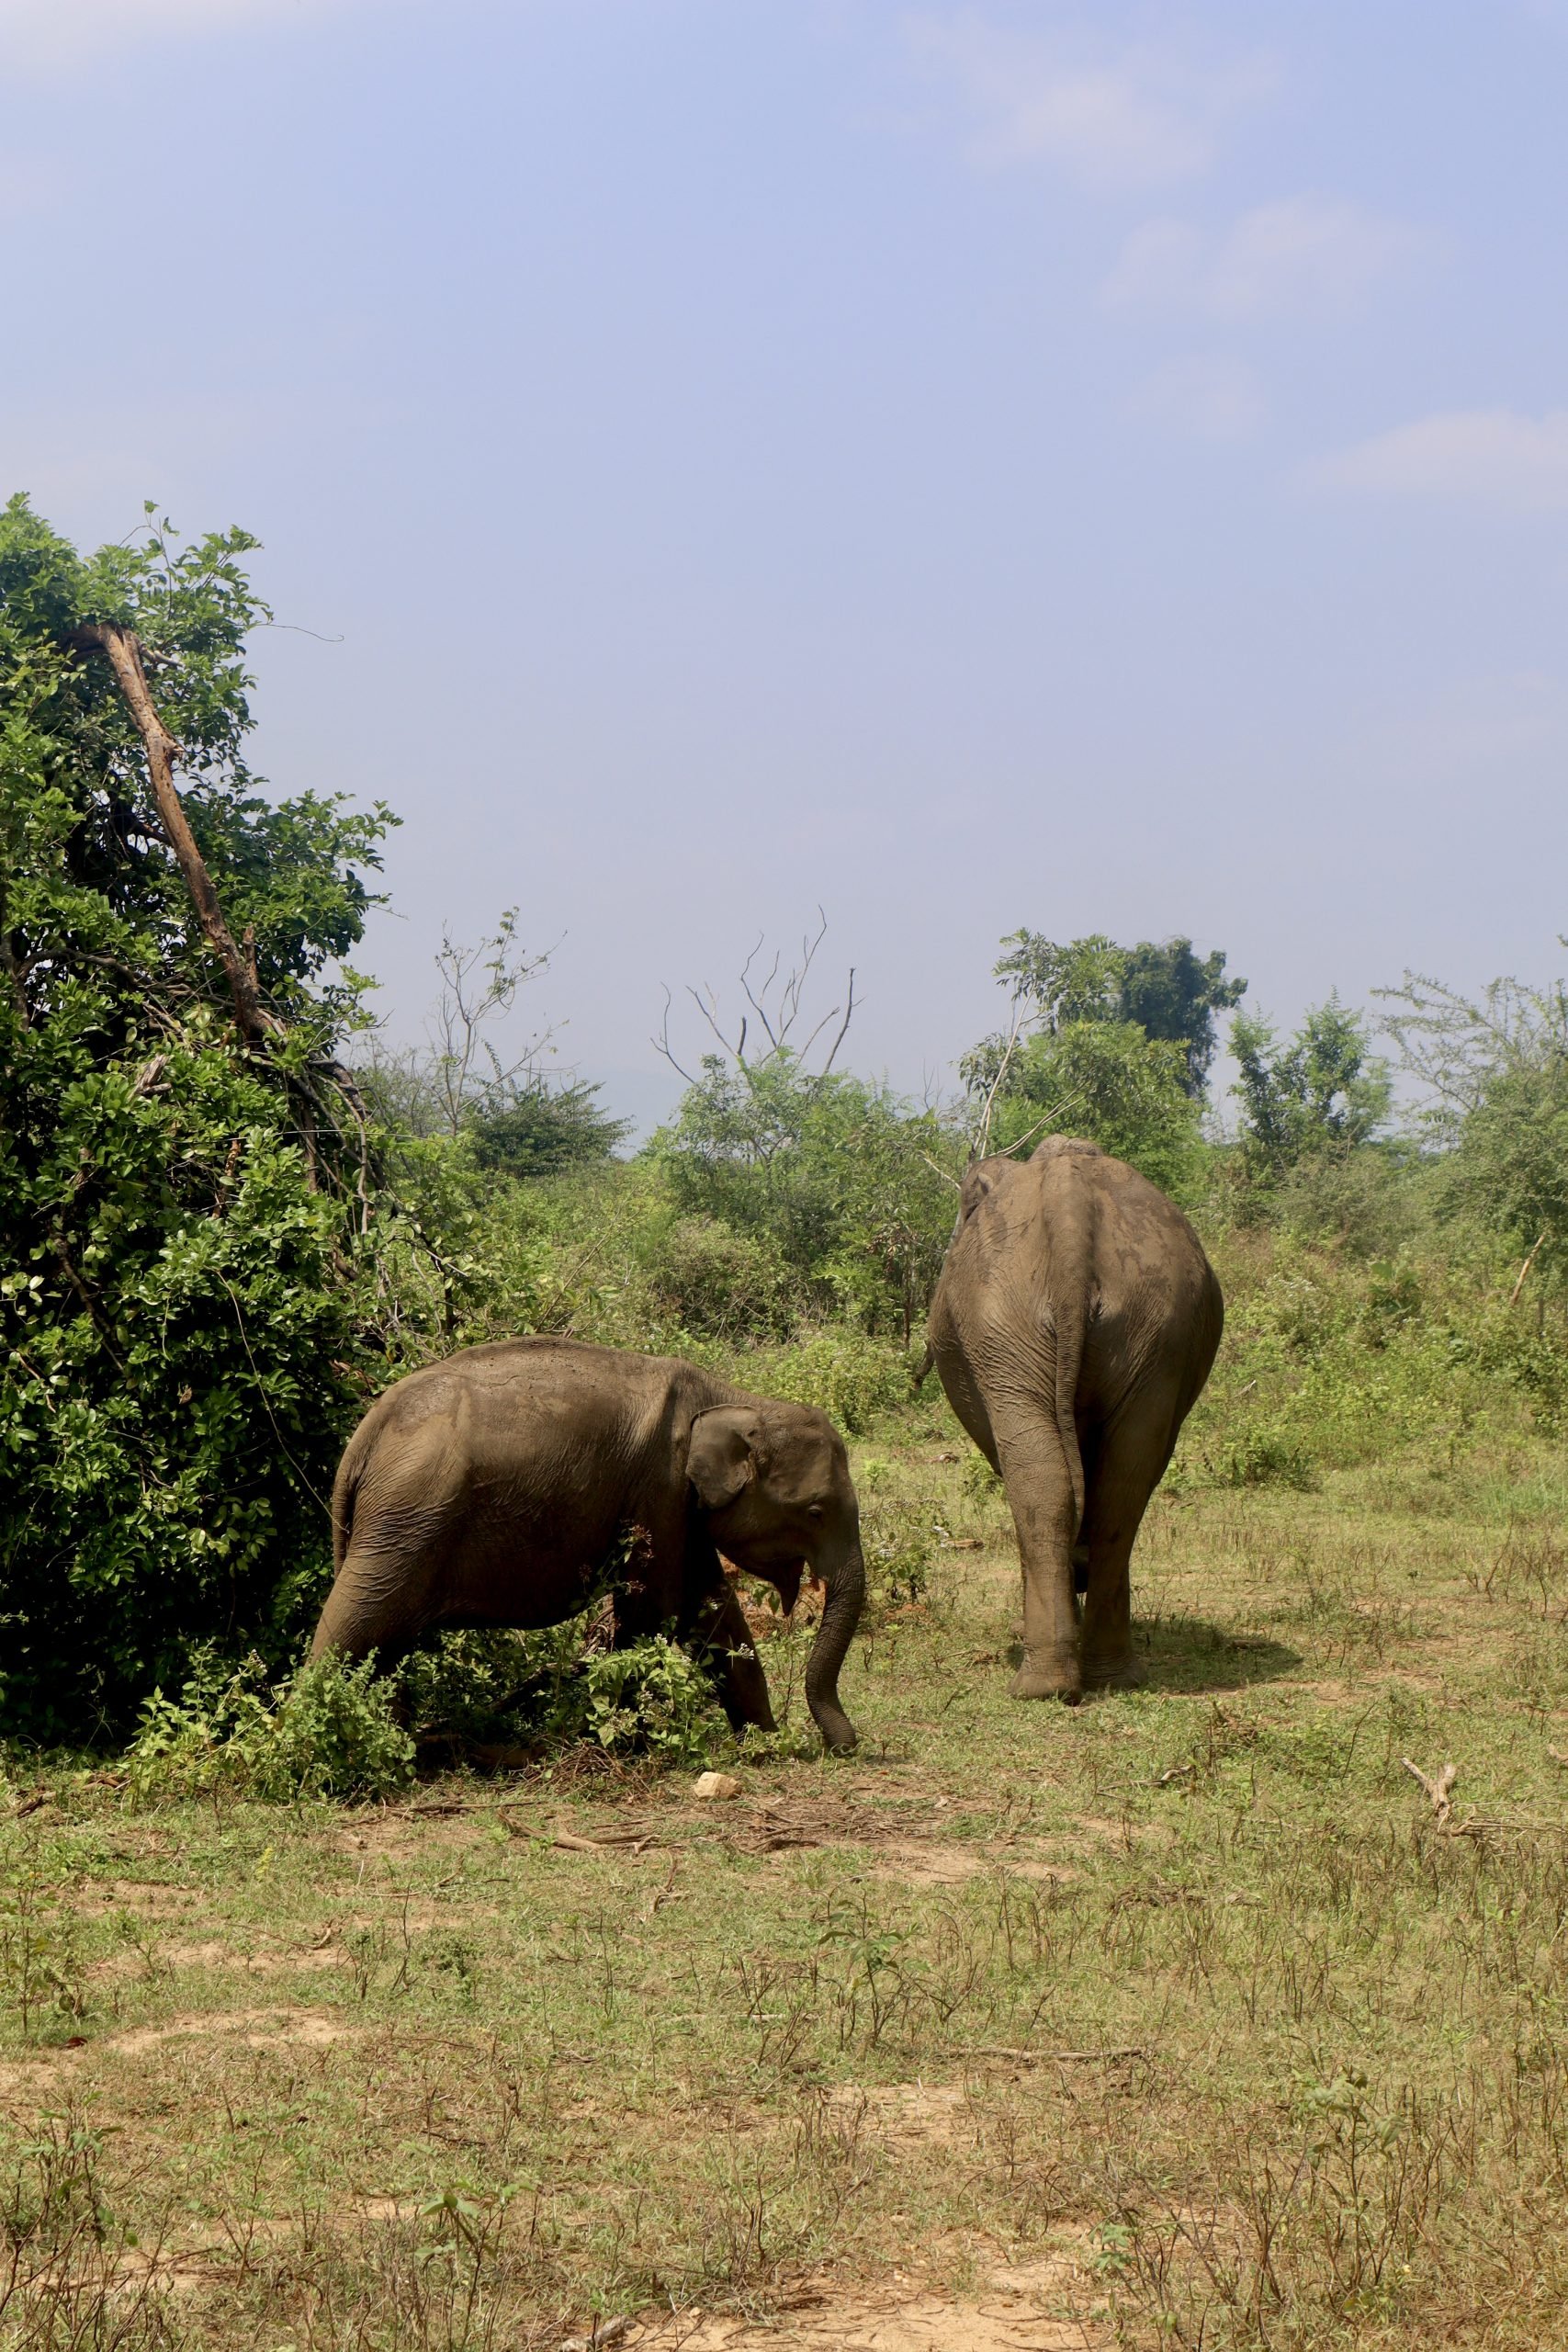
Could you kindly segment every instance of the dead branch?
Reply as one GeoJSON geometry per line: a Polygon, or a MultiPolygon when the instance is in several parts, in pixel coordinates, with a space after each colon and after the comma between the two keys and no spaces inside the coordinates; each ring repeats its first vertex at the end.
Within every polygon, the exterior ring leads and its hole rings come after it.
{"type": "Polygon", "coordinates": [[[209,874],[191,830],[172,772],[180,748],[160,720],[147,684],[140,640],[132,630],[108,623],[85,625],[73,633],[73,642],[99,647],[107,655],[144,746],[159,816],[191,896],[206,936],[222,963],[241,1034],[252,1046],[280,1032],[282,1026],[261,1003],[254,960],[247,959],[230,929],[209,874]]]}
{"type": "Polygon", "coordinates": [[[1434,1777],[1430,1777],[1408,1758],[1402,1758],[1402,1765],[1422,1787],[1433,1807],[1436,1826],[1447,1830],[1451,1821],[1451,1792],[1458,1777],[1458,1767],[1452,1762],[1445,1763],[1434,1777]]]}
{"type": "Polygon", "coordinates": [[[687,990],[717,1041],[743,1070],[746,1067],[745,1047],[749,1024],[746,1016],[742,1017],[737,1039],[731,1042],[721,1028],[716,1015],[716,1001],[710,988],[705,997],[694,988],[688,986],[687,990]]]}
{"type": "MultiPolygon", "coordinates": [[[[741,1014],[737,1034],[732,1037],[722,1025],[716,995],[711,986],[688,986],[685,990],[717,1046],[740,1072],[748,1076],[787,1052],[803,1069],[815,1044],[834,1021],[840,1024],[818,1078],[829,1076],[849,1030],[857,1003],[854,967],[850,968],[846,1001],[824,1013],[799,1046],[793,1040],[803,1013],[805,990],[828,926],[821,908],[818,933],[803,940],[801,963],[781,980],[782,951],[776,951],[765,976],[753,979],[753,970],[766,943],[761,935],[750,950],[738,978],[749,1011],[741,1014]],[[754,1022],[766,1041],[766,1051],[756,1047],[749,1060],[747,1049],[754,1022]],[[776,989],[779,992],[776,1005],[770,1001],[776,989]]],[[[679,1060],[670,1040],[671,991],[667,986],[660,1031],[650,1042],[689,1086],[699,1082],[679,1060]]]]}
{"type": "Polygon", "coordinates": [[[960,1181],[923,1151],[917,1150],[917,1157],[945,1183],[962,1193],[963,1186],[960,1181]]]}
{"type": "Polygon", "coordinates": [[[665,1058],[689,1086],[696,1083],[694,1077],[678,1060],[669,1040],[670,1013],[672,1001],[671,992],[666,984],[664,990],[664,1008],[660,1035],[649,1041],[661,1057],[665,1058]]]}
{"type": "MultiPolygon", "coordinates": [[[[764,935],[760,934],[743,967],[739,977],[743,992],[760,1020],[773,1049],[776,1052],[784,1040],[775,1032],[765,1008],[766,997],[777,978],[783,950],[776,951],[770,971],[761,984],[761,998],[752,989],[750,978],[751,965],[764,945],[764,935]]],[[[788,1037],[790,990],[786,984],[782,1026],[784,1037],[788,1037]]]]}
{"type": "Polygon", "coordinates": [[[1529,1273],[1542,1246],[1547,1238],[1547,1232],[1543,1230],[1525,1258],[1507,1303],[1510,1309],[1517,1305],[1529,1273]]]}

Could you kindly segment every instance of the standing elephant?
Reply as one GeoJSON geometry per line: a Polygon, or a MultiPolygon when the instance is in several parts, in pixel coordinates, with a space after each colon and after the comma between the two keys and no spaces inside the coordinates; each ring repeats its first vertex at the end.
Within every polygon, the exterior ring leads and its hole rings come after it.
{"type": "Polygon", "coordinates": [[[792,1609],[804,1566],[826,1584],[826,1599],[806,1673],[807,1702],[829,1749],[852,1749],[857,1736],[839,1704],[836,1682],[863,1604],[864,1577],[856,1500],[842,1440],[818,1409],[754,1397],[685,1363],[547,1338],[480,1345],[407,1376],[378,1399],[349,1440],[332,1498],[336,1575],[313,1637],[312,1657],[330,1650],[391,1662],[429,1629],[460,1626],[537,1627],[561,1622],[586,1606],[622,1547],[615,1597],[618,1642],[639,1638],[671,1623],[706,1657],[732,1724],[773,1727],[765,1679],[719,1555],[773,1583],[792,1609]]]}
{"type": "Polygon", "coordinates": [[[1129,1561],[1145,1508],[1170,1459],[1180,1426],[1205,1383],[1222,1334],[1224,1300],[1195,1232],[1173,1204],[1136,1170],[1088,1142],[1053,1136],[1025,1163],[996,1157],[972,1166],[930,1315],[931,1352],[956,1416],[1002,1479],[1018,1532],[1023,1579],[1023,1658],[1011,1687],[1014,1697],[1078,1700],[1086,1687],[1127,1685],[1137,1679],[1131,1642],[1129,1561]],[[1080,1623],[1075,1585],[1086,1591],[1080,1623]]]}

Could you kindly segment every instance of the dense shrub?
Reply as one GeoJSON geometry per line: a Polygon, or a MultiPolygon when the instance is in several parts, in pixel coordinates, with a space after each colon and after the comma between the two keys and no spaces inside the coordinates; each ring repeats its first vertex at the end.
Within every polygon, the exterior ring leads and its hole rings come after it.
{"type": "Polygon", "coordinates": [[[856,1437],[874,1428],[880,1418],[908,1400],[911,1389],[908,1360],[890,1345],[841,1327],[827,1327],[810,1333],[790,1347],[758,1351],[732,1365],[738,1382],[760,1394],[818,1407],[846,1433],[856,1437]]]}
{"type": "Polygon", "coordinates": [[[382,821],[311,797],[268,803],[243,763],[248,711],[241,645],[259,608],[240,569],[249,541],[237,533],[181,551],[158,536],[85,563],[16,500],[0,515],[0,1728],[40,1738],[79,1737],[125,1724],[153,1681],[178,1682],[193,1645],[210,1638],[281,1656],[326,1554],[322,1495],[379,1351],[360,1296],[361,1188],[372,1168],[330,1056],[355,1015],[355,983],[325,977],[360,935],[382,821]],[[187,816],[235,935],[246,937],[268,1023],[265,1042],[241,1035],[219,966],[148,793],[141,741],[106,658],[80,642],[85,622],[135,628],[166,725],[180,737],[187,816]]]}
{"type": "Polygon", "coordinates": [[[373,1658],[354,1666],[331,1656],[270,1689],[259,1657],[231,1673],[209,1657],[175,1702],[157,1691],[145,1702],[129,1759],[131,1793],[140,1801],[200,1795],[220,1787],[265,1803],[321,1796],[343,1799],[386,1797],[405,1787],[412,1777],[415,1744],[393,1715],[394,1687],[377,1675],[373,1658]]]}
{"type": "Polygon", "coordinates": [[[658,1325],[677,1328],[698,1336],[736,1340],[783,1336],[798,1308],[797,1294],[781,1253],[765,1234],[739,1232],[707,1216],[688,1216],[674,1219],[660,1234],[643,1260],[647,1294],[658,1325]]]}
{"type": "Polygon", "coordinates": [[[445,1733],[468,1747],[549,1750],[586,1739],[617,1754],[649,1754],[666,1763],[701,1762],[728,1734],[712,1681],[690,1654],[663,1634],[615,1649],[608,1645],[604,1611],[597,1608],[559,1625],[532,1632],[451,1633],[404,1662],[399,1679],[411,1719],[423,1734],[445,1733]]]}
{"type": "Polygon", "coordinates": [[[786,1268],[801,1305],[816,1314],[848,1313],[867,1330],[895,1330],[907,1340],[938,1271],[953,1222],[952,1136],[934,1114],[908,1104],[886,1088],[836,1073],[811,1074],[785,1049],[755,1065],[731,1065],[713,1056],[651,1148],[681,1207],[759,1240],[786,1268]]]}

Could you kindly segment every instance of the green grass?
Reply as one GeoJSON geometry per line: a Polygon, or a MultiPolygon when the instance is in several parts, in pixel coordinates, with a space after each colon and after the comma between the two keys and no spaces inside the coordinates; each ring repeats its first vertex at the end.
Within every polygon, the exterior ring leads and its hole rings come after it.
{"type": "MultiPolygon", "coordinates": [[[[254,1805],[224,1795],[134,1810],[117,1773],[16,1759],[0,1844],[0,2342],[17,2346],[540,2347],[626,2315],[626,2343],[858,2343],[879,2313],[884,2343],[1520,2346],[1568,2342],[1568,1577],[1556,1451],[1517,1433],[1455,1463],[1393,1450],[1299,1490],[1189,1482],[1156,1501],[1135,1566],[1145,1689],[1067,1711],[1007,1700],[1017,1572],[1005,1512],[931,1397],[864,1448],[868,1510],[932,1566],[925,1600],[899,1602],[894,1578],[844,1679],[863,1746],[848,1763],[786,1755],[739,1762],[739,1800],[697,1804],[690,1780],[581,1752],[508,1780],[443,1776],[389,1806],[254,1805]],[[1404,1760],[1461,1768],[1445,1827],[1404,1760]]],[[[804,1631],[767,1642],[769,1678],[799,1724],[804,1631]]]]}

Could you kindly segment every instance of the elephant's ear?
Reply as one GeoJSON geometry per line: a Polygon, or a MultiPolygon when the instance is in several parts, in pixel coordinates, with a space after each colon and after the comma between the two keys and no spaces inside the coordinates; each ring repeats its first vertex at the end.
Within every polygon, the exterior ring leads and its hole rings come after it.
{"type": "Polygon", "coordinates": [[[719,1408],[700,1414],[693,1422],[687,1466],[688,1478],[705,1510],[718,1510],[735,1501],[757,1471],[761,1435],[754,1413],[748,1408],[719,1408]]]}

